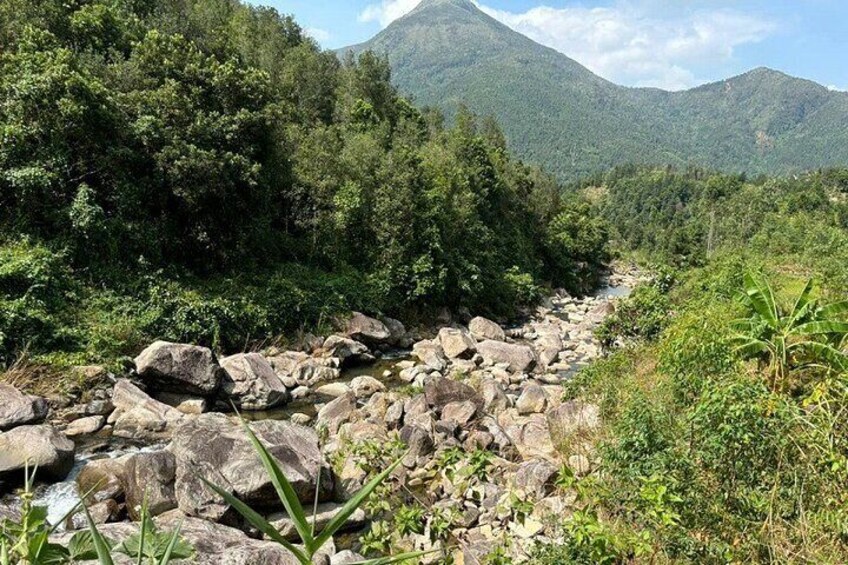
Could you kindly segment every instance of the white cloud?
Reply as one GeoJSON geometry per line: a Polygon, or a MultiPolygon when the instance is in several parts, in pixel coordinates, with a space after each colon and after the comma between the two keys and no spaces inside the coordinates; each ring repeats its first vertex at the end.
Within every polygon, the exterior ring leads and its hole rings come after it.
{"type": "Polygon", "coordinates": [[[842,92],[848,92],[848,88],[841,88],[834,85],[830,85],[826,87],[831,91],[842,92]]]}
{"type": "Polygon", "coordinates": [[[328,41],[332,36],[330,32],[326,30],[319,28],[311,27],[304,30],[307,35],[315,40],[320,43],[324,43],[328,41]]]}
{"type": "Polygon", "coordinates": [[[421,0],[381,0],[381,4],[370,4],[361,12],[358,18],[360,22],[379,22],[381,26],[385,27],[395,20],[401,17],[411,11],[419,4],[421,0]]]}
{"type": "MultiPolygon", "coordinates": [[[[541,6],[519,13],[496,9],[477,3],[483,11],[519,32],[576,60],[600,76],[621,84],[636,86],[650,86],[673,90],[688,88],[703,82],[696,74],[702,69],[718,69],[732,60],[736,47],[761,41],[777,30],[776,24],[764,17],[735,10],[719,8],[683,11],[670,15],[663,9],[663,3],[621,1],[610,7],[597,8],[575,7],[556,8],[541,6]]],[[[371,4],[360,16],[360,21],[378,21],[383,27],[412,10],[421,0],[382,0],[381,4],[371,4]]]]}

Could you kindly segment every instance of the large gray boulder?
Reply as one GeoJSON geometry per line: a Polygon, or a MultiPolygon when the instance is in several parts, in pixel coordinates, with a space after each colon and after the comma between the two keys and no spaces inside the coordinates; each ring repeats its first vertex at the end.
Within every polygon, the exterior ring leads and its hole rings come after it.
{"type": "Polygon", "coordinates": [[[73,466],[75,449],[75,443],[50,425],[24,425],[0,434],[0,480],[9,480],[13,482],[22,482],[24,478],[24,469],[28,466],[31,472],[37,466],[37,478],[44,479],[63,480],[70,472],[73,466]]]}
{"type": "Polygon", "coordinates": [[[113,390],[112,402],[115,408],[109,417],[108,422],[113,424],[113,435],[130,439],[149,440],[155,440],[169,437],[173,430],[184,418],[184,414],[174,408],[153,399],[127,380],[123,379],[117,382],[113,390]]]}
{"type": "MultiPolygon", "coordinates": [[[[176,463],[175,492],[179,509],[189,515],[219,521],[228,513],[229,507],[221,497],[206,487],[199,477],[203,477],[255,508],[276,509],[280,506],[279,499],[267,473],[241,424],[222,414],[208,413],[187,422],[178,429],[167,449],[174,454],[176,463]]],[[[333,490],[333,477],[322,457],[316,432],[312,429],[284,421],[266,420],[250,424],[251,428],[276,460],[302,502],[309,503],[313,502],[320,474],[320,499],[325,501],[333,490]]]]}
{"type": "MultiPolygon", "coordinates": [[[[326,503],[318,504],[316,510],[313,522],[313,515],[311,507],[308,515],[310,519],[310,523],[314,523],[315,534],[319,534],[336,515],[343,506],[343,504],[330,502],[326,503]]],[[[290,541],[295,542],[300,541],[300,539],[293,521],[286,512],[279,512],[268,516],[268,520],[277,530],[283,537],[290,541]]],[[[342,531],[357,530],[366,524],[366,515],[363,509],[360,508],[355,510],[351,516],[347,519],[343,527],[342,531]]]]}
{"type": "MultiPolygon", "coordinates": [[[[196,555],[190,562],[195,565],[300,565],[294,555],[275,542],[252,539],[241,530],[201,519],[186,516],[177,510],[173,510],[153,519],[162,531],[173,531],[179,524],[181,537],[194,547],[196,555]]],[[[98,531],[104,536],[119,543],[134,535],[138,535],[139,528],[137,523],[109,523],[98,527],[98,531]]],[[[68,533],[50,539],[66,546],[72,534],[68,533]]],[[[133,564],[134,560],[115,556],[117,564],[133,564]]]]}
{"type": "Polygon", "coordinates": [[[98,459],[88,461],[77,476],[76,481],[79,493],[87,495],[86,502],[92,504],[111,499],[118,501],[123,501],[127,479],[127,464],[132,455],[125,455],[121,457],[98,459]]]}
{"type": "Polygon", "coordinates": [[[415,343],[413,346],[412,354],[417,358],[425,365],[430,368],[437,371],[444,371],[448,366],[448,361],[444,351],[438,340],[423,340],[415,343]]]}
{"type": "Polygon", "coordinates": [[[367,316],[358,312],[353,312],[351,317],[347,321],[345,331],[346,335],[352,339],[366,344],[377,345],[388,343],[391,339],[392,335],[388,327],[381,321],[367,316]]]}
{"type": "Polygon", "coordinates": [[[544,498],[554,490],[554,484],[559,472],[559,467],[549,461],[541,460],[532,460],[520,463],[513,478],[513,485],[525,494],[531,496],[535,501],[544,498]]]}
{"type": "Polygon", "coordinates": [[[357,409],[357,402],[355,394],[351,391],[347,391],[346,393],[336,398],[321,408],[317,414],[316,427],[326,428],[329,433],[336,434],[341,426],[352,419],[357,409]]]}
{"type": "Polygon", "coordinates": [[[174,455],[166,450],[157,452],[140,453],[130,456],[126,463],[125,472],[126,500],[128,513],[132,519],[136,520],[140,519],[141,508],[145,501],[150,515],[155,516],[177,507],[175,492],[175,478],[176,464],[174,455]]]}
{"type": "Polygon", "coordinates": [[[443,377],[439,377],[431,380],[426,383],[424,389],[424,394],[428,405],[433,408],[441,411],[446,405],[457,402],[471,401],[478,409],[482,409],[484,405],[483,398],[471,387],[464,383],[443,377]]]}
{"type": "Polygon", "coordinates": [[[344,336],[331,335],[324,342],[323,349],[325,356],[338,358],[342,364],[350,365],[360,362],[366,362],[373,359],[369,352],[368,347],[362,343],[344,336]]]}
{"type": "Polygon", "coordinates": [[[391,345],[405,348],[410,346],[411,342],[404,324],[398,320],[386,317],[382,317],[381,320],[389,331],[390,335],[388,342],[391,345]]]}
{"type": "Polygon", "coordinates": [[[454,328],[442,328],[439,332],[438,339],[444,353],[449,359],[470,359],[476,351],[476,343],[473,337],[466,330],[454,328]]]}
{"type": "Polygon", "coordinates": [[[477,350],[485,361],[497,364],[502,363],[508,364],[510,370],[516,373],[524,373],[533,369],[536,363],[536,356],[532,348],[528,346],[491,340],[486,340],[477,344],[477,350]]]}
{"type": "Polygon", "coordinates": [[[595,404],[587,403],[577,400],[571,400],[547,412],[546,416],[551,438],[557,447],[563,447],[570,443],[575,437],[581,438],[597,430],[601,426],[600,408],[595,404]]]}
{"type": "Polygon", "coordinates": [[[220,384],[222,375],[221,370],[211,350],[200,346],[157,341],[141,352],[135,360],[137,373],[145,382],[149,382],[154,388],[173,392],[203,395],[210,395],[216,392],[220,384]]]}
{"type": "Polygon", "coordinates": [[[473,337],[481,341],[486,340],[505,341],[506,337],[505,333],[501,326],[494,322],[485,318],[479,316],[472,319],[468,324],[468,328],[473,337]]]}
{"type": "Polygon", "coordinates": [[[244,410],[265,410],[287,403],[290,398],[286,388],[267,360],[261,355],[257,353],[243,353],[221,359],[221,365],[224,370],[224,376],[221,387],[221,394],[226,400],[231,401],[238,407],[244,410]]]}
{"type": "Polygon", "coordinates": [[[11,385],[0,384],[0,431],[10,429],[17,426],[37,423],[45,419],[48,412],[48,406],[45,399],[37,396],[24,394],[11,385]]]}

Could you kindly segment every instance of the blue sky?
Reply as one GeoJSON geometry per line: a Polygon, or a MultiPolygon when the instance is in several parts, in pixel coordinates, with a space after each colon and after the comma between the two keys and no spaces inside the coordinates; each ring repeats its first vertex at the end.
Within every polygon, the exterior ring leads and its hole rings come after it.
{"type": "MultiPolygon", "coordinates": [[[[848,0],[583,0],[475,0],[484,11],[535,40],[563,52],[609,80],[631,86],[653,86],[676,90],[736,75],[758,66],[767,66],[841,90],[848,90],[848,0]]],[[[420,0],[251,0],[293,15],[325,48],[336,48],[367,40],[395,18],[412,9],[420,0]]]]}

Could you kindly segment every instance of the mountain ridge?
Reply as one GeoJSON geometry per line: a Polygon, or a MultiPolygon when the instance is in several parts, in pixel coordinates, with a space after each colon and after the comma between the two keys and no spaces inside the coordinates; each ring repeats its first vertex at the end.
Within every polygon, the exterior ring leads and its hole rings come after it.
{"type": "Polygon", "coordinates": [[[421,104],[440,107],[450,115],[461,102],[478,113],[496,115],[512,146],[526,160],[536,162],[566,180],[628,162],[682,165],[693,164],[737,172],[780,173],[847,163],[848,155],[848,93],[833,92],[822,85],[766,67],[759,67],[738,75],[683,91],[621,86],[598,76],[576,61],[517,32],[480,10],[470,0],[426,0],[365,43],[343,48],[339,53],[371,50],[388,56],[397,85],[421,104]]]}

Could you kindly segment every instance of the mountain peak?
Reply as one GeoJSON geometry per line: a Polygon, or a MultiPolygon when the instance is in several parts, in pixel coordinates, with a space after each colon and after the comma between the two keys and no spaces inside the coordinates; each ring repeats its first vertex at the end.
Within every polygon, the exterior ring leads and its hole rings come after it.
{"type": "Polygon", "coordinates": [[[470,12],[479,12],[478,7],[470,0],[422,0],[409,14],[419,13],[437,8],[458,8],[470,12]]]}

